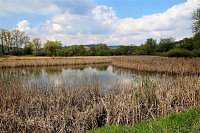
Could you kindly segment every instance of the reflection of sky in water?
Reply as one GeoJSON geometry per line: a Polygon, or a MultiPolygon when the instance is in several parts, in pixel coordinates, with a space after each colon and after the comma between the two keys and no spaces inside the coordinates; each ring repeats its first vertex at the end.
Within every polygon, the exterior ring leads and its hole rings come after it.
{"type": "Polygon", "coordinates": [[[121,82],[123,84],[136,86],[140,85],[142,81],[147,79],[154,80],[158,80],[162,78],[162,75],[158,74],[151,75],[147,74],[143,74],[129,70],[125,70],[117,68],[110,66],[103,65],[103,67],[102,68],[100,64],[96,66],[92,66],[74,67],[53,67],[31,68],[25,68],[7,69],[2,72],[1,71],[1,75],[0,79],[5,81],[6,82],[13,80],[16,80],[21,83],[25,86],[29,86],[31,88],[35,86],[39,87],[42,89],[49,87],[57,87],[61,86],[65,87],[69,87],[69,85],[73,85],[71,87],[79,86],[83,85],[84,81],[90,80],[95,77],[96,78],[97,78],[99,82],[102,89],[105,90],[112,88],[115,88],[116,84],[117,83],[121,82]]]}

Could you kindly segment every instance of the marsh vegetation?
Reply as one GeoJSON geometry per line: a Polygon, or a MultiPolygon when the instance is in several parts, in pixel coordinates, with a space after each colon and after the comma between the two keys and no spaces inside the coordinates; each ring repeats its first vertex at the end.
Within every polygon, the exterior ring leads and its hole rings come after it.
{"type": "Polygon", "coordinates": [[[159,57],[149,57],[143,56],[141,57],[90,57],[84,58],[80,57],[76,58],[53,58],[14,58],[2,59],[3,66],[1,70],[0,91],[0,130],[10,132],[85,132],[91,129],[95,129],[105,125],[119,125],[124,124],[132,125],[152,118],[154,119],[158,117],[165,116],[174,112],[184,112],[192,108],[200,106],[200,82],[198,62],[200,58],[188,59],[175,59],[159,57]],[[10,67],[21,67],[19,68],[6,68],[7,64],[10,67]],[[74,65],[76,66],[64,66],[69,64],[74,65]],[[83,64],[90,64],[89,66],[83,66],[83,64]],[[95,66],[91,64],[98,63],[95,66]],[[99,64],[104,63],[103,66],[99,64]],[[24,64],[19,64],[24,62],[24,64]]]}

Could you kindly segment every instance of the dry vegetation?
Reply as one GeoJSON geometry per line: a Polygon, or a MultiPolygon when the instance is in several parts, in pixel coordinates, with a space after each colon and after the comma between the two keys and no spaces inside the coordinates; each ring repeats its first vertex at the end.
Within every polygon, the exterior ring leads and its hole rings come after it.
{"type": "Polygon", "coordinates": [[[200,77],[196,76],[177,77],[177,80],[173,81],[167,79],[156,81],[150,81],[148,80],[141,82],[141,86],[136,88],[131,86],[124,85],[123,83],[119,83],[117,87],[105,94],[101,94],[97,78],[92,77],[85,80],[80,88],[75,87],[76,85],[71,85],[67,88],[54,88],[50,86],[42,90],[35,86],[35,88],[24,88],[19,84],[14,82],[9,84],[4,83],[0,80],[0,132],[78,132],[76,133],[85,132],[89,129],[93,129],[108,124],[132,124],[151,118],[155,118],[159,116],[164,116],[172,112],[181,112],[194,107],[200,106],[200,77]]]}
{"type": "Polygon", "coordinates": [[[117,57],[113,58],[112,63],[114,66],[140,71],[157,72],[161,73],[178,74],[200,74],[200,58],[169,58],[165,57],[149,56],[130,56],[126,57],[117,57]]]}
{"type": "Polygon", "coordinates": [[[31,67],[48,66],[56,66],[73,65],[77,65],[94,64],[109,63],[111,62],[111,58],[107,57],[54,57],[56,58],[52,57],[10,57],[8,58],[1,58],[0,63],[0,68],[8,68],[25,67],[31,67]]]}
{"type": "Polygon", "coordinates": [[[15,58],[1,59],[0,63],[0,68],[16,67],[37,66],[71,65],[76,65],[96,63],[108,63],[112,62],[112,64],[119,67],[142,71],[170,73],[177,73],[184,74],[189,73],[195,75],[175,75],[176,81],[168,78],[156,81],[151,81],[147,79],[140,83],[140,86],[134,87],[120,82],[109,92],[105,94],[101,94],[100,86],[96,77],[90,77],[85,79],[80,88],[75,85],[77,84],[72,84],[65,88],[61,86],[56,88],[50,85],[46,88],[40,89],[36,84],[33,88],[28,88],[16,81],[6,83],[0,80],[0,132],[75,132],[79,133],[102,126],[106,124],[132,124],[151,118],[155,118],[161,116],[165,116],[170,113],[175,112],[182,112],[194,107],[200,107],[200,77],[195,74],[200,74],[200,58],[183,59],[158,57],[135,56],[137,57],[84,57],[62,58],[25,58],[15,58]]]}
{"type": "Polygon", "coordinates": [[[18,57],[0,58],[0,68],[21,67],[25,67],[32,66],[30,67],[45,66],[51,66],[74,65],[95,64],[108,63],[112,63],[112,65],[123,68],[130,69],[138,71],[157,72],[159,73],[178,74],[200,74],[200,58],[169,58],[165,57],[147,56],[133,56],[115,57],[111,57],[90,56],[86,57],[54,57],[56,58],[50,57],[18,57]]]}

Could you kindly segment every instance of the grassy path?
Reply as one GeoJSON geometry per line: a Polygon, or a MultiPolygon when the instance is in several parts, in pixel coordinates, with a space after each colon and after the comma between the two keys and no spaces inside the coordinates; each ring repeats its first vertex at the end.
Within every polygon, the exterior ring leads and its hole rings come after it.
{"type": "Polygon", "coordinates": [[[140,123],[133,126],[106,126],[101,128],[94,131],[90,131],[90,133],[200,133],[200,108],[196,108],[198,109],[193,109],[187,112],[182,113],[178,114],[172,114],[167,117],[161,118],[154,120],[150,120],[146,122],[140,123]]]}

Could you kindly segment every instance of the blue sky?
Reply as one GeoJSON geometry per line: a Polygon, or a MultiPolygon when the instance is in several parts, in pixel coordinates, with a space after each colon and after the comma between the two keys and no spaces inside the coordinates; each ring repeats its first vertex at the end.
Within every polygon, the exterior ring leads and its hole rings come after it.
{"type": "Polygon", "coordinates": [[[142,43],[148,38],[154,38],[158,40],[161,38],[169,37],[173,37],[177,40],[192,36],[192,32],[191,27],[193,22],[192,19],[192,15],[198,6],[199,0],[41,0],[0,0],[0,27],[5,28],[10,30],[14,29],[18,29],[25,32],[33,38],[38,36],[43,42],[47,40],[58,40],[62,41],[64,45],[79,44],[102,43],[106,43],[110,45],[122,45],[134,44],[138,45],[142,43]]]}
{"type": "Polygon", "coordinates": [[[179,4],[187,1],[185,0],[97,0],[96,2],[101,5],[105,5],[113,7],[119,17],[125,18],[126,17],[131,17],[138,18],[143,16],[144,15],[148,15],[163,12],[165,11],[174,5],[179,4]]]}

